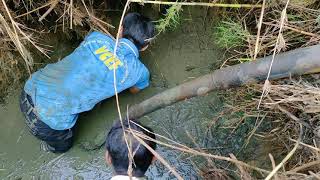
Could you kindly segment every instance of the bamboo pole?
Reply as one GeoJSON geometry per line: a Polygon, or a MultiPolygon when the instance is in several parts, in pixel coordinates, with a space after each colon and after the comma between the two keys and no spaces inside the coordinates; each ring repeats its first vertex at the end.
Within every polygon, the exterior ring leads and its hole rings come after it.
{"type": "MultiPolygon", "coordinates": [[[[211,91],[216,90],[222,90],[240,86],[246,84],[255,83],[266,80],[268,73],[271,60],[272,62],[272,57],[271,56],[254,61],[240,64],[217,70],[211,73],[169,89],[150,98],[138,104],[134,105],[129,108],[129,117],[132,119],[136,119],[141,117],[156,110],[180,101],[197,96],[205,95],[211,91]]],[[[275,58],[269,79],[277,79],[299,75],[314,73],[320,73],[320,45],[316,45],[310,47],[298,49],[280,54],[275,58]]]]}
{"type": "Polygon", "coordinates": [[[259,4],[229,4],[217,3],[213,3],[195,2],[169,2],[159,1],[141,0],[131,0],[131,2],[135,2],[145,4],[154,4],[171,5],[176,5],[176,4],[184,6],[201,6],[214,7],[237,8],[260,8],[263,6],[259,4]]]}

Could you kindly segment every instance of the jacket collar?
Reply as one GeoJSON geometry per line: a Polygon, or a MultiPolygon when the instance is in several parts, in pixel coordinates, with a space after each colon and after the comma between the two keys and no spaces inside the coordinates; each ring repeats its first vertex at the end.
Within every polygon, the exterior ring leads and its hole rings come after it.
{"type": "Polygon", "coordinates": [[[123,45],[129,50],[138,58],[139,58],[139,53],[138,49],[134,44],[134,43],[129,40],[125,38],[122,38],[118,41],[120,42],[118,43],[123,45]]]}

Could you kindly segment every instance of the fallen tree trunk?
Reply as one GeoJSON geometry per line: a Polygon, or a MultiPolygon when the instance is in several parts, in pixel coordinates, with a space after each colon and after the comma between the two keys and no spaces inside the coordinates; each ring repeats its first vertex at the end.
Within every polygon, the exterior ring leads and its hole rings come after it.
{"type": "MultiPolygon", "coordinates": [[[[193,80],[164,91],[150,98],[130,107],[128,113],[130,119],[137,119],[147,114],[164,107],[183,100],[197,96],[204,95],[213,90],[221,90],[240,86],[246,84],[255,83],[266,80],[269,69],[271,63],[272,57],[267,57],[258,60],[216,70],[212,73],[205,75],[193,80]]],[[[275,58],[269,79],[278,79],[291,76],[315,73],[320,72],[320,45],[304,48],[280,54],[275,58]]],[[[86,150],[90,150],[98,148],[104,144],[105,138],[105,132],[101,132],[104,133],[98,135],[93,146],[85,148],[86,150]]],[[[122,116],[126,118],[126,115],[122,116]]]]}
{"type": "MultiPolygon", "coordinates": [[[[271,56],[254,61],[240,64],[217,70],[212,73],[205,75],[193,80],[174,87],[156,95],[138,104],[134,105],[129,108],[129,115],[130,119],[136,119],[141,117],[156,110],[188,98],[204,95],[211,91],[226,89],[233,87],[237,87],[246,84],[254,83],[266,80],[272,58],[271,56]]],[[[269,78],[270,80],[275,79],[283,78],[291,76],[307,74],[320,72],[320,45],[317,45],[309,47],[295,50],[280,54],[275,58],[269,78]]]]}

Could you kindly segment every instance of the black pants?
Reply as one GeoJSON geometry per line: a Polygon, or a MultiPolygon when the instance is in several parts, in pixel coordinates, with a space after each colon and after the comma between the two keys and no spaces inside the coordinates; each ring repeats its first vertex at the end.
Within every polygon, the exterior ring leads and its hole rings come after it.
{"type": "Polygon", "coordinates": [[[62,153],[67,151],[72,147],[73,141],[73,129],[61,130],[55,130],[51,128],[46,124],[40,120],[40,119],[37,115],[34,105],[30,96],[25,93],[23,89],[21,94],[20,101],[20,106],[21,110],[25,117],[25,121],[30,132],[39,139],[46,142],[49,146],[49,150],[55,153],[62,153]]]}

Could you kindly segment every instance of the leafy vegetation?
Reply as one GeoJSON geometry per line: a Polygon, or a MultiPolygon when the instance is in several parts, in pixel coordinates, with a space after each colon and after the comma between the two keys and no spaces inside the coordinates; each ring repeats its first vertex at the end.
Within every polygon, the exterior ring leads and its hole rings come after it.
{"type": "Polygon", "coordinates": [[[231,20],[227,21],[223,21],[218,24],[216,28],[215,26],[214,29],[213,37],[216,44],[218,46],[221,48],[226,48],[226,49],[234,47],[242,46],[247,36],[251,34],[247,31],[247,30],[243,28],[241,24],[238,23],[231,20]]]}
{"type": "Polygon", "coordinates": [[[181,5],[175,4],[177,5],[173,5],[169,8],[168,8],[164,18],[161,19],[157,21],[156,28],[159,34],[162,32],[164,32],[169,29],[169,30],[173,30],[174,29],[179,25],[180,21],[180,13],[182,10],[181,5]]]}

